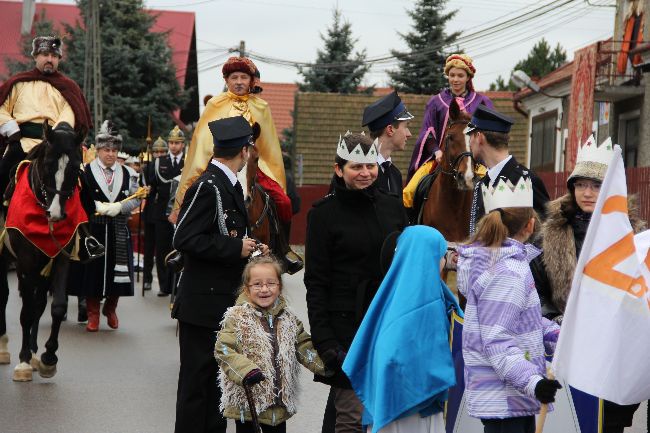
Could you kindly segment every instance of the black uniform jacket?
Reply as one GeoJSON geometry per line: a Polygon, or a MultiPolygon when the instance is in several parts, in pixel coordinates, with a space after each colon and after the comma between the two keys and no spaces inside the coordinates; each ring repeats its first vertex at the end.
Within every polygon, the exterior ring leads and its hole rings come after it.
{"type": "Polygon", "coordinates": [[[181,158],[176,168],[174,168],[169,154],[157,158],[151,163],[150,174],[148,172],[151,189],[149,195],[149,200],[151,201],[148,205],[151,216],[153,220],[162,220],[166,221],[168,215],[167,211],[171,195],[172,179],[181,174],[185,159],[181,158]]]}
{"type": "MultiPolygon", "coordinates": [[[[348,350],[366,311],[380,284],[382,277],[380,266],[380,250],[387,235],[406,226],[407,220],[400,198],[395,195],[385,193],[377,188],[376,183],[363,190],[349,190],[336,181],[333,193],[314,204],[308,215],[306,246],[306,268],[304,278],[309,319],[313,342],[320,355],[329,348],[348,350]]],[[[316,379],[340,387],[351,387],[343,372],[339,371],[334,377],[325,379],[320,376],[316,379]]]]}
{"type": "Polygon", "coordinates": [[[401,195],[403,190],[403,182],[402,175],[398,168],[392,162],[387,171],[383,166],[379,166],[378,171],[378,176],[376,181],[378,188],[386,192],[390,192],[392,193],[401,195]]]}
{"type": "MultiPolygon", "coordinates": [[[[533,189],[533,206],[542,222],[545,218],[546,204],[549,200],[549,195],[542,180],[533,172],[526,167],[518,163],[513,155],[508,162],[504,165],[497,178],[505,181],[508,180],[515,186],[521,177],[525,175],[531,178],[533,189]]],[[[478,193],[476,203],[477,209],[475,222],[478,222],[485,213],[480,184],[479,187],[475,189],[475,193],[478,193]]],[[[479,182],[486,186],[493,185],[496,183],[491,181],[487,174],[479,182]]]]}
{"type": "Polygon", "coordinates": [[[242,272],[247,260],[240,257],[242,248],[242,238],[250,232],[243,195],[232,184],[224,172],[213,164],[209,164],[207,169],[188,189],[181,207],[173,242],[174,247],[184,254],[184,270],[180,279],[178,295],[174,303],[172,317],[191,324],[217,330],[225,309],[233,305],[236,299],[236,293],[241,283],[242,272]]]}

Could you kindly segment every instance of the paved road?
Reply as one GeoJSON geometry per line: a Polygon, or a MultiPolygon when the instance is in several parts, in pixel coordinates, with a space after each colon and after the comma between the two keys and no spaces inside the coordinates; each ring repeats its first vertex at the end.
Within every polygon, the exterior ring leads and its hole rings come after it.
{"type": "MultiPolygon", "coordinates": [[[[72,302],[69,321],[63,324],[61,331],[58,374],[52,379],[43,379],[35,374],[33,383],[16,383],[11,380],[12,370],[17,360],[20,330],[18,319],[20,307],[15,274],[10,273],[11,293],[8,308],[8,331],[13,364],[0,367],[0,433],[160,433],[173,432],[176,384],[178,369],[178,344],[175,336],[176,326],[169,316],[166,298],[159,298],[149,291],[145,297],[122,298],[118,307],[121,328],[115,332],[107,327],[103,315],[100,330],[97,334],[88,334],[82,325],[76,323],[76,302],[72,302]]],[[[288,433],[319,433],[328,387],[311,381],[311,373],[302,369],[302,390],[298,412],[288,423],[288,433]]],[[[308,328],[302,273],[285,279],[285,292],[292,307],[308,328]]],[[[645,433],[645,406],[637,412],[634,428],[627,429],[625,433],[645,433]]],[[[42,347],[49,331],[50,318],[48,312],[42,321],[39,342],[42,347]]],[[[234,432],[234,425],[229,425],[229,433],[234,432]]]]}

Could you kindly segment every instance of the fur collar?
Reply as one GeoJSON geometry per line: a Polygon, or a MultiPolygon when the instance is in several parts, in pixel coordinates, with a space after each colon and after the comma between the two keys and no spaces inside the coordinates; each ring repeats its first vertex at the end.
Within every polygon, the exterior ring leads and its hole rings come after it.
{"type": "MultiPolygon", "coordinates": [[[[570,222],[577,210],[573,198],[569,193],[548,203],[546,218],[541,230],[543,257],[543,261],[550,285],[553,304],[563,313],[566,306],[577,261],[574,233],[570,222]]],[[[628,196],[628,206],[630,221],[636,234],[645,228],[645,221],[639,219],[635,196],[628,196]]]]}

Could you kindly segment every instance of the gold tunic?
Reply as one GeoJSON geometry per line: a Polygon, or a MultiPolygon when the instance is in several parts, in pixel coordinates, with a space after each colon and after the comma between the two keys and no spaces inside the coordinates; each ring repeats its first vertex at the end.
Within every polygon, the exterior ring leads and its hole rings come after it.
{"type": "MultiPolygon", "coordinates": [[[[0,107],[0,127],[14,119],[19,125],[25,122],[41,123],[46,120],[53,126],[64,121],[74,127],[75,120],[72,108],[56,88],[44,81],[36,81],[18,82],[13,87],[5,102],[0,107]]],[[[28,152],[42,140],[23,137],[21,143],[23,150],[28,152]]]]}
{"type": "Polygon", "coordinates": [[[206,168],[213,155],[213,138],[208,127],[208,123],[214,120],[241,115],[251,123],[256,122],[261,126],[261,134],[255,143],[259,154],[259,167],[261,171],[279,184],[286,192],[286,183],[284,167],[280,145],[268,103],[259,97],[252,95],[239,96],[227,91],[209,100],[194,132],[187,155],[176,197],[175,209],[179,207],[182,202],[186,191],[196,178],[201,175],[206,168]]]}

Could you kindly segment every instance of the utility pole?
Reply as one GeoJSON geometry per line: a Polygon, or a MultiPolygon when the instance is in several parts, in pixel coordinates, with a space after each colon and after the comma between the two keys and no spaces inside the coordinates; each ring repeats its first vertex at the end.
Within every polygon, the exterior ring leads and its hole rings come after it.
{"type": "Polygon", "coordinates": [[[246,52],[245,41],[243,40],[240,41],[239,50],[239,56],[242,57],[246,57],[246,52]]]}
{"type": "Polygon", "coordinates": [[[101,55],[101,42],[99,4],[99,0],[88,0],[87,4],[86,19],[85,53],[84,64],[84,93],[87,100],[89,100],[92,93],[93,105],[92,110],[94,126],[96,130],[100,128],[103,117],[102,90],[101,55]]]}

